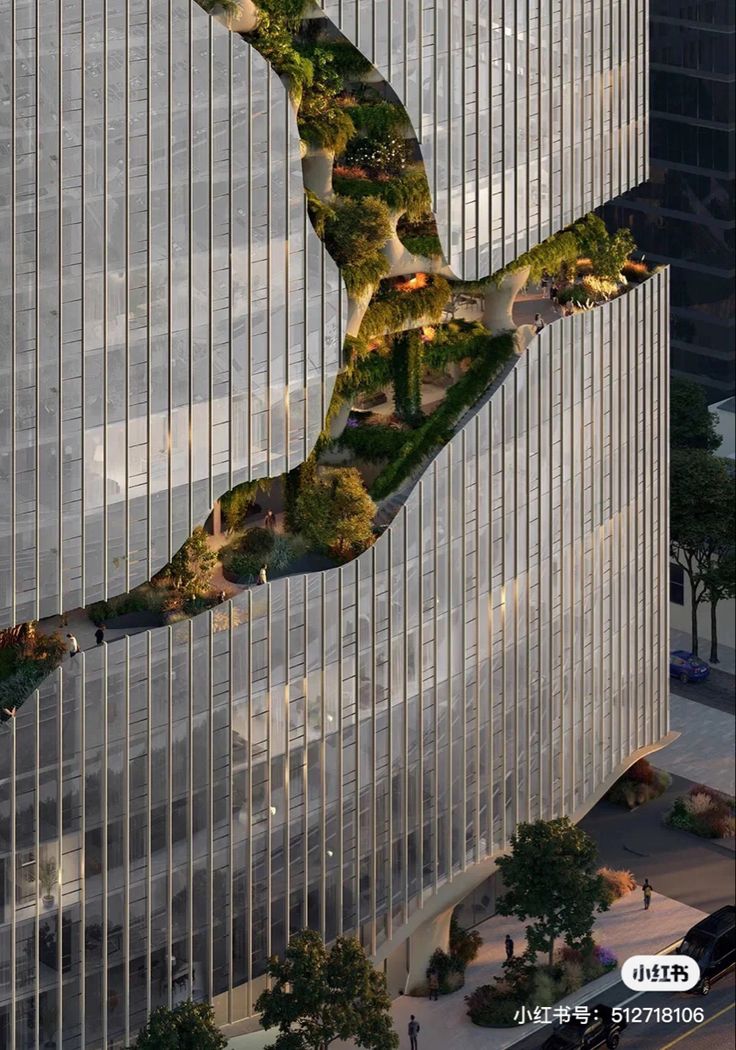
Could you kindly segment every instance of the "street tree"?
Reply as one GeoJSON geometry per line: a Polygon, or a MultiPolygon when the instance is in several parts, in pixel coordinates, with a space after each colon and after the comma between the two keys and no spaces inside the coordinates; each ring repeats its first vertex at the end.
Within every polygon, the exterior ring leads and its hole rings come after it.
{"type": "Polygon", "coordinates": [[[304,930],[291,938],[283,960],[274,958],[269,961],[268,971],[272,986],[261,994],[256,1004],[264,1030],[278,1028],[279,1034],[266,1050],[325,1050],[337,1041],[355,1040],[356,1044],[366,1050],[397,1050],[399,1042],[392,1025],[390,1003],[384,975],[376,971],[357,940],[340,937],[328,950],[317,931],[304,930]]]}
{"type": "Polygon", "coordinates": [[[715,429],[716,415],[709,411],[705,394],[702,388],[695,382],[678,378],[672,378],[670,386],[670,448],[695,448],[714,451],[720,446],[722,439],[715,429]]]}
{"type": "Polygon", "coordinates": [[[716,603],[730,594],[729,567],[734,541],[734,499],[736,492],[736,482],[726,462],[704,449],[673,449],[671,453],[670,478],[670,556],[682,569],[689,582],[691,607],[691,649],[698,656],[698,613],[700,605],[714,598],[716,603]]]}
{"type": "Polygon", "coordinates": [[[555,942],[561,936],[570,947],[581,948],[590,943],[596,912],[608,910],[609,898],[604,881],[597,873],[597,853],[595,844],[589,836],[565,818],[545,822],[521,823],[511,838],[511,853],[498,859],[498,869],[506,891],[497,904],[498,913],[515,916],[522,921],[533,920],[526,928],[527,942],[530,951],[548,953],[549,965],[553,964],[555,942]]]}
{"type": "Polygon", "coordinates": [[[139,1033],[132,1050],[225,1050],[227,1041],[215,1023],[213,1010],[211,1004],[204,1002],[196,1003],[188,1000],[171,1009],[160,1007],[155,1010],[139,1033]]]}
{"type": "Polygon", "coordinates": [[[711,634],[711,643],[709,661],[714,664],[720,662],[718,656],[718,638],[717,607],[720,601],[736,598],[736,553],[733,543],[722,547],[717,553],[713,563],[704,571],[704,592],[706,601],[710,604],[711,634]]]}

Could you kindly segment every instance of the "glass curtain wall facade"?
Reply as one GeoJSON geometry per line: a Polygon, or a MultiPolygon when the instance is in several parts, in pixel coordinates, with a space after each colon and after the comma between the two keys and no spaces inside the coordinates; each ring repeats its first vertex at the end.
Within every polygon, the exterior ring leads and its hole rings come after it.
{"type": "Polygon", "coordinates": [[[649,260],[671,266],[672,374],[701,383],[710,404],[727,398],[736,392],[736,312],[734,294],[736,243],[736,202],[733,195],[736,176],[736,6],[729,0],[651,0],[651,158],[649,182],[613,203],[606,211],[614,225],[628,225],[649,260]]]}
{"type": "Polygon", "coordinates": [[[543,330],[491,397],[434,460],[388,530],[369,551],[343,568],[275,581],[194,620],[120,640],[67,661],[18,712],[14,738],[3,737],[0,752],[3,824],[2,1022],[19,1050],[35,1046],[29,1018],[60,1011],[66,1048],[125,1045],[153,1006],[178,1000],[169,972],[170,960],[188,989],[216,1000],[220,1021],[234,1021],[251,1013],[269,953],[282,952],[289,936],[309,923],[329,938],[356,931],[371,952],[400,939],[402,926],[438,889],[476,863],[503,850],[517,821],[576,813],[637,749],[655,745],[667,732],[667,608],[660,599],[667,580],[667,395],[666,274],[661,274],[608,306],[543,330]],[[57,860],[64,878],[52,909],[44,905],[23,871],[37,860],[57,860]]]}
{"type": "MultiPolygon", "coordinates": [[[[123,638],[65,661],[25,703],[0,737],[0,1047],[38,1050],[50,1034],[64,1050],[100,1050],[128,1046],[151,1009],[191,996],[212,998],[221,1024],[250,1016],[269,956],[308,922],[327,937],[353,932],[377,955],[401,944],[408,920],[460,875],[500,853],[519,819],[579,813],[638,749],[654,747],[667,732],[667,274],[660,272],[612,303],[544,329],[427,468],[377,544],[346,567],[276,580],[185,622],[123,638]],[[38,875],[48,861],[60,874],[47,902],[41,897],[38,875]]],[[[34,4],[1,0],[0,74],[15,106],[1,108],[0,206],[13,251],[1,253],[0,558],[5,625],[123,592],[160,568],[221,493],[242,480],[276,474],[304,460],[321,427],[341,357],[343,297],[338,273],[306,222],[297,133],[285,88],[253,50],[186,0],[161,7],[133,0],[124,8],[58,0],[37,24],[34,4]]],[[[645,174],[645,23],[624,0],[555,4],[490,5],[407,3],[390,31],[391,83],[405,98],[423,142],[443,237],[458,273],[487,273],[645,174]]],[[[372,25],[377,47],[390,9],[376,3],[372,25]]],[[[351,3],[329,13],[349,37],[351,3]]],[[[357,42],[380,66],[384,59],[362,35],[357,42]]]]}
{"type": "Polygon", "coordinates": [[[372,61],[406,107],[420,143],[435,207],[438,230],[449,263],[457,275],[470,280],[490,275],[559,229],[647,178],[647,3],[622,0],[491,0],[320,0],[320,6],[341,31],[372,61]]]}
{"type": "Polygon", "coordinates": [[[279,474],[303,461],[320,432],[341,360],[341,293],[338,272],[308,223],[302,184],[298,132],[286,92],[261,55],[207,16],[192,0],[161,4],[133,0],[121,10],[87,0],[62,0],[40,9],[29,0],[0,0],[0,80],[4,99],[0,170],[0,346],[0,625],[47,616],[122,593],[152,577],[207,516],[216,498],[241,481],[279,474]]]}

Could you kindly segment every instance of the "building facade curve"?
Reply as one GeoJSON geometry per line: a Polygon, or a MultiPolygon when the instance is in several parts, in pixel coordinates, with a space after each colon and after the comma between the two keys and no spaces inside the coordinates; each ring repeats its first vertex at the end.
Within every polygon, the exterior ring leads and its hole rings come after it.
{"type": "Polygon", "coordinates": [[[122,639],[65,662],[18,712],[12,737],[0,740],[0,856],[2,969],[0,1031],[13,1050],[35,1048],[36,1018],[50,1012],[62,1019],[64,1048],[83,1050],[127,1046],[151,1009],[187,993],[213,999],[221,1024],[251,1015],[269,953],[282,952],[290,935],[309,923],[329,938],[354,932],[371,952],[384,955],[403,942],[407,924],[446,886],[504,850],[517,821],[580,812],[637,750],[656,746],[667,733],[667,383],[667,274],[663,270],[615,301],[545,328],[424,472],[393,522],[370,550],[342,568],[279,579],[187,622],[122,639]],[[43,903],[23,868],[51,859],[62,873],[52,905],[43,903]]]}
{"type": "Polygon", "coordinates": [[[42,18],[31,0],[0,0],[0,76],[9,106],[0,107],[0,226],[6,236],[0,262],[0,627],[51,615],[125,592],[157,572],[209,513],[216,499],[238,482],[279,474],[304,461],[321,429],[341,361],[343,296],[339,273],[309,224],[302,184],[298,131],[286,89],[259,53],[188,0],[159,5],[133,0],[122,11],[82,0],[46,5],[42,18]]]}
{"type": "Polygon", "coordinates": [[[449,264],[458,276],[472,281],[489,275],[576,219],[647,178],[648,93],[648,47],[647,4],[615,0],[583,0],[569,5],[560,0],[524,0],[513,5],[496,0],[320,0],[320,6],[341,32],[371,60],[406,107],[420,142],[435,207],[438,230],[449,264]]]}

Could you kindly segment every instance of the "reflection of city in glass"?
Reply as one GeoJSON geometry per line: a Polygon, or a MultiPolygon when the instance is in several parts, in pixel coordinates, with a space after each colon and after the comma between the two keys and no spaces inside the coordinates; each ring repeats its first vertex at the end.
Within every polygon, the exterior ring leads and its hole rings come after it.
{"type": "MultiPolygon", "coordinates": [[[[171,626],[142,630],[66,658],[0,729],[0,1045],[27,1050],[58,1030],[64,1050],[128,1046],[151,1009],[190,996],[211,998],[223,1025],[251,1016],[269,956],[307,923],[325,936],[354,932],[396,983],[425,964],[417,912],[430,923],[483,883],[519,819],[582,814],[631,760],[665,736],[666,536],[667,275],[660,271],[618,298],[541,330],[396,503],[394,518],[373,546],[341,567],[287,575],[171,626]]],[[[13,233],[0,284],[3,355],[0,563],[3,627],[62,613],[125,592],[153,576],[233,485],[290,471],[307,457],[322,428],[338,373],[348,314],[337,268],[309,224],[302,183],[299,136],[286,89],[255,49],[186,0],[162,8],[131,0],[124,15],[52,11],[37,27],[32,4],[16,3],[15,140],[0,156],[0,222],[13,233]]],[[[613,36],[630,12],[623,0],[588,0],[574,13],[534,3],[528,22],[463,21],[463,47],[427,31],[420,0],[411,0],[389,46],[369,5],[323,3],[327,15],[361,48],[405,105],[419,137],[447,262],[458,278],[483,278],[646,176],[644,16],[613,36]]]]}
{"type": "Polygon", "coordinates": [[[710,403],[733,395],[736,382],[734,367],[734,264],[736,217],[733,182],[736,175],[736,113],[734,97],[736,54],[734,47],[735,11],[732,2],[675,3],[671,0],[652,0],[650,20],[651,58],[650,92],[651,120],[651,163],[648,183],[625,195],[608,209],[613,222],[630,226],[637,242],[651,261],[671,265],[672,369],[678,375],[695,380],[705,387],[710,403]]]}

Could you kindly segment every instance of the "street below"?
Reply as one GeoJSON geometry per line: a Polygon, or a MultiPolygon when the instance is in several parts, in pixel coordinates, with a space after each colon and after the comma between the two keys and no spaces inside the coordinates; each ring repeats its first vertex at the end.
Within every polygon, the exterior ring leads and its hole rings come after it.
{"type": "MultiPolygon", "coordinates": [[[[620,1050],[685,1050],[731,1050],[734,1046],[734,973],[715,983],[708,997],[690,993],[645,993],[637,995],[620,982],[598,996],[589,1006],[601,1003],[630,1010],[628,1026],[621,1035],[620,1050]],[[700,1008],[704,1011],[703,1021],[665,1021],[656,1018],[669,1008],[674,1013],[686,1008],[693,1009],[700,1008]]],[[[551,1033],[552,1025],[540,1025],[539,1032],[513,1045],[513,1050],[538,1050],[551,1033]]]]}

